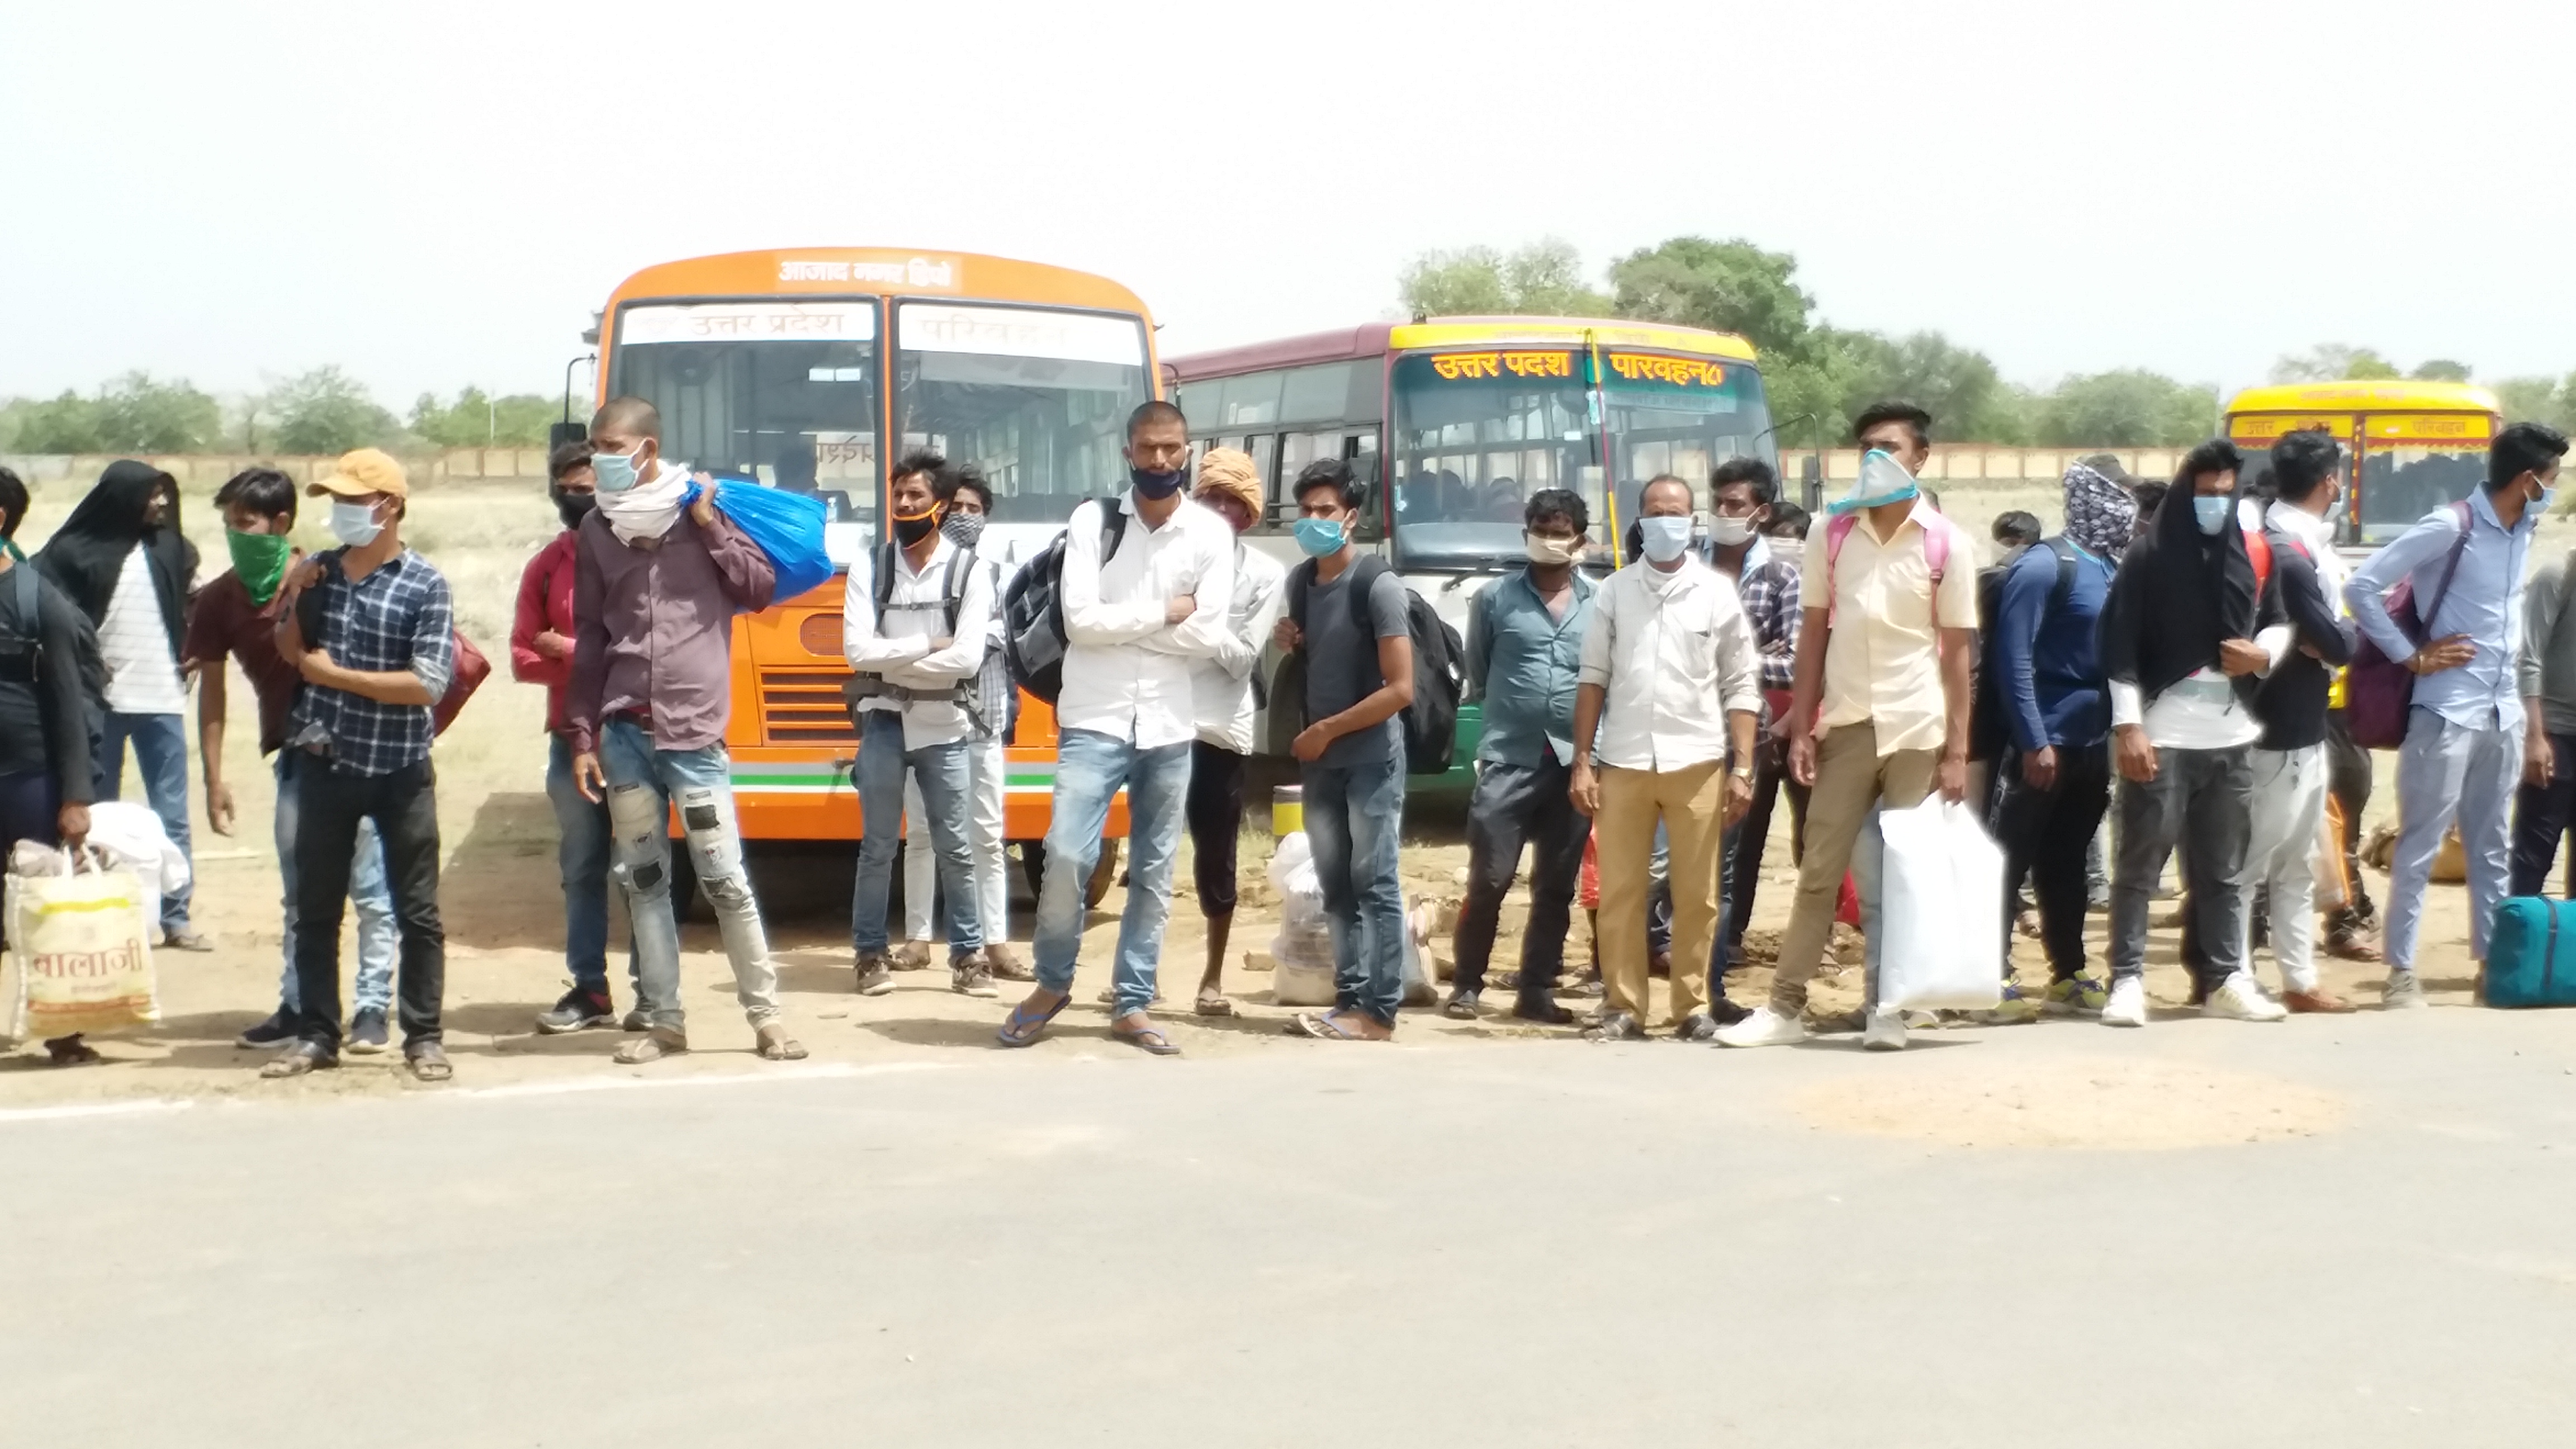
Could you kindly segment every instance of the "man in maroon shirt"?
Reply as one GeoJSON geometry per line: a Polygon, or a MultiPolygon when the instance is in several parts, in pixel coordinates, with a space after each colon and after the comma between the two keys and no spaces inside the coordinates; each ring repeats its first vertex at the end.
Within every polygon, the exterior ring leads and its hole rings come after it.
{"type": "Polygon", "coordinates": [[[590,433],[597,505],[576,531],[573,660],[566,704],[575,782],[587,800],[605,800],[611,816],[616,876],[627,889],[647,1032],[620,1047],[616,1060],[633,1065],[687,1050],[666,824],[675,805],[699,885],[715,910],[743,1006],[764,1059],[793,1060],[807,1055],[778,1016],[776,976],[741,852],[724,741],[731,695],[730,635],[732,614],[766,608],[776,585],[771,560],[689,478],[687,468],[662,459],[659,413],[645,400],[620,396],[598,411],[590,433]]]}
{"type": "MultiPolygon", "coordinates": [[[[302,676],[278,654],[275,640],[282,580],[300,554],[289,541],[297,513],[297,486],[281,472],[256,467],[232,477],[216,494],[234,567],[197,591],[190,605],[181,659],[199,681],[198,714],[207,819],[216,834],[232,836],[237,812],[224,761],[228,724],[228,659],[239,664],[255,695],[261,753],[273,758],[276,784],[273,830],[284,891],[283,971],[278,1012],[243,1032],[236,1043],[248,1049],[275,1046],[294,1039],[299,994],[294,966],[297,902],[298,770],[321,767],[309,752],[282,749],[302,676]]],[[[380,839],[371,820],[360,820],[348,894],[359,923],[356,1007],[344,1047],[358,1055],[385,1051],[399,937],[380,839]]]]}
{"type": "MultiPolygon", "coordinates": [[[[549,460],[549,494],[564,527],[527,565],[520,584],[510,645],[513,678],[547,687],[549,752],[546,787],[559,827],[558,856],[566,917],[565,958],[574,984],[555,1006],[535,1018],[538,1031],[549,1034],[573,1032],[616,1023],[606,975],[612,826],[606,804],[586,797],[575,781],[567,701],[575,636],[574,597],[579,526],[597,501],[589,444],[575,441],[556,448],[549,460]]],[[[627,1031],[643,1031],[649,1025],[637,991],[638,1005],[622,1023],[627,1031]]],[[[630,952],[630,979],[637,979],[634,958],[630,952]]]]}

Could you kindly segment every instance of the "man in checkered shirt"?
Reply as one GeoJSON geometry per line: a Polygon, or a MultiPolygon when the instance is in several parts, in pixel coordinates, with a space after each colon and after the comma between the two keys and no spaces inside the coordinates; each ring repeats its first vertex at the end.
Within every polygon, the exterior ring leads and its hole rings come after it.
{"type": "Polygon", "coordinates": [[[1802,833],[1807,788],[1786,777],[1784,744],[1771,728],[1784,713],[1794,679],[1800,580],[1798,563],[1774,555],[1762,532],[1778,499],[1779,483],[1773,468],[1757,459],[1736,457],[1718,465],[1711,474],[1711,566],[1736,580],[1740,600],[1753,628],[1759,653],[1760,682],[1766,702],[1764,733],[1756,752],[1753,802],[1746,816],[1728,831],[1722,846],[1720,918],[1711,973],[1713,1013],[1726,1024],[1743,1013],[1725,995],[1723,974],[1739,960],[1741,942],[1752,907],[1778,792],[1785,780],[1790,792],[1797,833],[1802,833]]]}
{"type": "Polygon", "coordinates": [[[408,484],[400,463],[378,450],[361,448],[342,457],[333,473],[307,491],[331,499],[330,529],[344,547],[315,556],[292,577],[278,635],[279,653],[306,681],[290,720],[287,748],[305,751],[328,765],[296,774],[298,900],[295,963],[299,1000],[296,1040],[262,1070],[265,1077],[290,1077],[337,1065],[341,1039],[340,948],[342,918],[360,821],[372,820],[382,841],[401,942],[397,1011],[409,1070],[422,1081],[446,1081],[453,1073],[441,1046],[444,954],[438,897],[440,847],[431,751],[433,710],[454,673],[451,594],[443,575],[400,540],[408,484]]]}

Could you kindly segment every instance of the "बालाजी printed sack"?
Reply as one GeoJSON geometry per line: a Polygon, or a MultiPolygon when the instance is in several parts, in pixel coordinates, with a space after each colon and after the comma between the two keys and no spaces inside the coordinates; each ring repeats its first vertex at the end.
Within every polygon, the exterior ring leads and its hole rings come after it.
{"type": "Polygon", "coordinates": [[[94,854],[23,848],[11,861],[5,887],[11,1037],[46,1039],[158,1023],[159,1011],[142,884],[130,870],[103,868],[94,854]]]}

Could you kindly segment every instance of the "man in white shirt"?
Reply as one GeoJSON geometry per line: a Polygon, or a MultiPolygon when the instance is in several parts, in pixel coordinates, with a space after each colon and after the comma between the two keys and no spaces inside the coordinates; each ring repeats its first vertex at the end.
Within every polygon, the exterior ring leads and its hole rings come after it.
{"type": "Polygon", "coordinates": [[[993,601],[990,571],[941,531],[936,485],[949,464],[937,453],[917,449],[898,462],[889,492],[892,540],[852,563],[844,590],[844,657],[855,673],[847,691],[862,736],[856,766],[863,832],[857,860],[852,923],[858,992],[877,996],[892,990],[886,923],[893,862],[900,841],[906,776],[918,784],[948,906],[952,988],[967,995],[996,996],[982,953],[981,915],[966,838],[971,786],[966,742],[981,711],[973,680],[985,657],[993,601]]]}
{"type": "Polygon", "coordinates": [[[1242,537],[1262,516],[1262,491],[1253,460],[1238,450],[1212,447],[1200,461],[1195,500],[1224,519],[1234,532],[1235,580],[1219,652],[1193,666],[1196,726],[1185,815],[1193,851],[1195,885],[1208,933],[1206,962],[1193,1010],[1201,1016],[1231,1016],[1233,1007],[1222,991],[1222,969],[1236,903],[1237,843],[1243,821],[1246,760],[1253,748],[1259,698],[1255,676],[1282,604],[1285,568],[1278,560],[1246,546],[1242,537]]]}
{"type": "Polygon", "coordinates": [[[1059,591],[1068,643],[1056,713],[1059,734],[1057,771],[1033,943],[1038,986],[1010,1015],[997,1037],[1007,1047],[1032,1045],[1067,1002],[1078,961],[1087,881],[1097,860],[1112,801],[1122,787],[1128,792],[1130,885],[1113,974],[1113,1037],[1159,1056],[1179,1051],[1147,1013],[1152,998],[1197,724],[1194,662],[1219,656],[1228,635],[1226,602],[1234,596],[1235,540],[1221,517],[1181,495],[1189,473],[1187,422],[1178,407],[1152,400],[1131,412],[1126,433],[1132,490],[1120,498],[1081,505],[1068,523],[1059,591]],[[1123,514],[1119,545],[1105,563],[1102,557],[1103,512],[1123,514]]]}
{"type": "Polygon", "coordinates": [[[1650,481],[1640,495],[1642,560],[1618,571],[1599,591],[1583,641],[1575,708],[1571,794],[1578,809],[1594,819],[1602,890],[1599,914],[1606,1007],[1590,1035],[1599,1040],[1641,1039],[1649,1013],[1645,925],[1648,868],[1659,818],[1667,834],[1674,915],[1670,1010],[1677,1037],[1695,1041],[1711,1040],[1720,1028],[1708,1009],[1707,974],[1717,917],[1716,887],[1723,831],[1749,809],[1760,698],[1758,647],[1733,585],[1690,554],[1692,495],[1685,481],[1666,474],[1650,481]]]}

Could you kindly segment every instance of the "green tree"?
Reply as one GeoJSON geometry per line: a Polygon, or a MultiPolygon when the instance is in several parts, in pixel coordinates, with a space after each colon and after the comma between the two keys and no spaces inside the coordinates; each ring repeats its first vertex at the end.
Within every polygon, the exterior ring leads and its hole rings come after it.
{"type": "Polygon", "coordinates": [[[402,431],[396,417],[375,402],[364,386],[336,366],[323,366],[290,379],[272,391],[264,412],[274,418],[272,447],[286,454],[336,454],[360,447],[394,441],[402,431]]]}
{"type": "Polygon", "coordinates": [[[2118,447],[2187,445],[2210,436],[2216,424],[2214,390],[2189,385],[2150,371],[2129,369],[2066,379],[2053,393],[2037,401],[2034,434],[2038,444],[2051,447],[2111,446],[2118,447]]]}
{"type": "Polygon", "coordinates": [[[1796,259],[1787,253],[1766,252],[1741,239],[1722,242],[1686,235],[1632,252],[1609,267],[1617,316],[1740,333],[1768,360],[1776,355],[1784,364],[1806,356],[1813,298],[1795,284],[1796,259]]]}
{"type": "Polygon", "coordinates": [[[2402,375],[2392,363],[2373,349],[2336,343],[2319,345],[2302,354],[2284,356],[2276,362],[2271,374],[2273,382],[2288,383],[2323,381],[2396,379],[2402,375]]]}
{"type": "Polygon", "coordinates": [[[1612,316],[1610,298],[1583,282],[1579,254],[1567,243],[1550,237],[1506,255],[1485,245],[1428,252],[1413,259],[1398,278],[1399,299],[1410,314],[1424,316],[1521,315],[1612,316]]]}
{"type": "Polygon", "coordinates": [[[548,428],[557,416],[556,406],[543,396],[522,394],[491,398],[478,387],[463,388],[452,405],[442,404],[436,394],[422,393],[413,405],[408,428],[426,442],[438,447],[543,446],[549,435],[548,428]]]}
{"type": "Polygon", "coordinates": [[[96,453],[104,450],[96,402],[69,390],[50,400],[14,399],[0,415],[0,432],[8,451],[22,453],[96,453]]]}
{"type": "Polygon", "coordinates": [[[95,409],[101,451],[148,453],[182,453],[200,451],[217,441],[221,431],[221,412],[215,399],[183,381],[161,382],[138,370],[111,381],[100,390],[95,409]]]}
{"type": "Polygon", "coordinates": [[[2422,381],[2443,381],[2465,383],[2471,380],[2472,370],[2469,365],[2454,360],[2436,358],[2419,363],[2408,375],[2411,379],[2422,381]]]}

